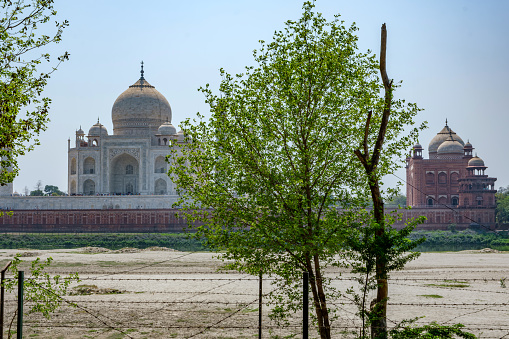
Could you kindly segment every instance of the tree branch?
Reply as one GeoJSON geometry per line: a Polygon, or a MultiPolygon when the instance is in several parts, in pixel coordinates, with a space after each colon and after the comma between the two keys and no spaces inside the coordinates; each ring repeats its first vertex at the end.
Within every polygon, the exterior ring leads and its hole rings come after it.
{"type": "Polygon", "coordinates": [[[393,80],[389,81],[386,70],[386,55],[387,35],[386,26],[384,22],[381,31],[381,41],[380,64],[380,70],[384,86],[385,92],[385,101],[383,113],[377,140],[373,152],[370,165],[372,169],[375,169],[379,161],[381,150],[386,132],[391,109],[392,95],[392,81],[393,80]]]}

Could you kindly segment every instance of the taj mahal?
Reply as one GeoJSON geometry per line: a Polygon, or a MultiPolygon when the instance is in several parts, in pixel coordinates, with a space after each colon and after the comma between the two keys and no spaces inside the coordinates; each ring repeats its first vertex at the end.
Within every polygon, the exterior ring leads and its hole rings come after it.
{"type": "Polygon", "coordinates": [[[68,140],[68,196],[43,196],[45,197],[23,196],[13,192],[13,183],[0,187],[0,210],[60,210],[136,210],[145,209],[170,210],[178,198],[175,186],[167,175],[168,167],[165,157],[170,153],[172,145],[185,142],[185,137],[182,131],[178,132],[172,124],[172,111],[168,100],[145,79],[142,62],[140,78],[117,97],[111,110],[113,129],[112,134],[99,121],[88,129],[88,134],[81,127],[76,131],[74,143],[68,140]]]}
{"type": "Polygon", "coordinates": [[[168,147],[171,140],[181,143],[185,141],[182,131],[178,132],[175,127],[171,124],[172,112],[170,105],[166,98],[145,80],[142,63],[141,77],[118,97],[112,107],[113,134],[108,134],[107,130],[99,121],[90,128],[87,135],[81,128],[76,131],[75,147],[71,147],[71,140],[68,141],[68,191],[71,196],[80,195],[172,195],[176,194],[174,185],[167,175],[167,164],[164,157],[169,153],[168,147]]]}

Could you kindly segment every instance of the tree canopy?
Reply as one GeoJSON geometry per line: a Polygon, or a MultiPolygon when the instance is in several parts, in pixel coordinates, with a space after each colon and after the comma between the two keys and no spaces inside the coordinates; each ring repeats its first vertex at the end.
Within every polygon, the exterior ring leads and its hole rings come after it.
{"type": "Polygon", "coordinates": [[[507,187],[501,187],[495,195],[496,197],[496,220],[498,224],[504,224],[509,223],[509,186],[507,187]]]}
{"type": "Polygon", "coordinates": [[[59,196],[65,195],[65,193],[61,191],[60,191],[58,187],[53,185],[45,185],[44,191],[46,195],[59,196]]]}
{"type": "Polygon", "coordinates": [[[1,0],[0,4],[2,11],[0,18],[0,53],[2,57],[0,63],[0,157],[1,161],[0,174],[0,186],[12,181],[18,172],[17,158],[33,148],[39,141],[33,138],[46,128],[50,99],[42,96],[42,92],[51,74],[62,61],[68,59],[68,53],[59,56],[57,65],[50,66],[48,71],[40,71],[40,66],[43,61],[51,62],[51,58],[48,53],[40,52],[47,45],[60,42],[64,28],[68,25],[68,21],[54,22],[53,34],[49,34],[52,17],[56,15],[53,5],[53,0],[1,0]],[[37,34],[37,29],[43,29],[44,33],[37,34]]]}
{"type": "MultiPolygon", "coordinates": [[[[299,309],[300,304],[287,301],[299,298],[302,270],[309,273],[316,321],[321,338],[330,338],[330,325],[335,315],[328,306],[329,299],[339,292],[330,287],[330,280],[322,272],[331,265],[341,265],[347,238],[359,236],[349,234],[364,224],[371,224],[370,217],[363,210],[371,196],[365,171],[354,152],[365,140],[370,148],[375,146],[384,108],[383,87],[378,75],[378,62],[373,54],[357,52],[356,26],[345,27],[338,16],[328,22],[306,1],[302,17],[296,21],[288,21],[284,30],[275,33],[272,42],[261,41],[260,49],[254,51],[255,66],[246,67],[245,72],[234,76],[221,69],[222,80],[217,95],[207,86],[201,89],[210,107],[210,119],[198,114],[198,120],[187,120],[181,125],[188,140],[186,144],[177,144],[168,159],[171,164],[169,173],[181,197],[179,204],[189,221],[201,221],[204,225],[196,228],[197,236],[204,236],[209,247],[222,252],[222,258],[234,260],[230,266],[253,274],[261,272],[275,277],[278,288],[272,297],[276,305],[273,309],[275,319],[284,320],[288,313],[299,309]],[[371,110],[371,129],[366,128],[366,115],[371,110]]],[[[381,178],[402,164],[399,160],[415,139],[419,128],[412,128],[418,107],[391,98],[393,113],[388,123],[384,148],[374,175],[381,178]]]]}

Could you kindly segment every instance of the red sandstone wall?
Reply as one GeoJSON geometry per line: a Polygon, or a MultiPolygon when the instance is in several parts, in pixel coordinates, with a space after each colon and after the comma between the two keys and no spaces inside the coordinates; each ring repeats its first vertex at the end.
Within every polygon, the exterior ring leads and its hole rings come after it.
{"type": "MultiPolygon", "coordinates": [[[[92,232],[103,233],[161,233],[182,232],[187,226],[186,220],[178,216],[179,210],[175,209],[154,209],[148,210],[142,209],[119,210],[14,210],[12,216],[3,215],[0,219],[0,232],[25,232],[36,233],[40,232],[71,233],[92,232]]],[[[487,228],[495,229],[495,221],[494,209],[467,209],[457,208],[453,209],[433,208],[415,208],[400,211],[403,215],[403,220],[395,224],[395,228],[403,228],[405,220],[423,215],[427,218],[426,222],[418,226],[417,229],[435,230],[440,229],[445,230],[450,225],[455,223],[457,230],[466,229],[473,221],[487,228]]]]}
{"type": "Polygon", "coordinates": [[[179,211],[175,209],[171,210],[154,209],[150,210],[145,209],[127,210],[17,210],[12,212],[12,216],[5,215],[0,218],[0,232],[63,232],[67,233],[92,232],[110,232],[114,233],[121,232],[153,232],[160,233],[181,232],[187,225],[186,220],[178,216],[179,211]]]}

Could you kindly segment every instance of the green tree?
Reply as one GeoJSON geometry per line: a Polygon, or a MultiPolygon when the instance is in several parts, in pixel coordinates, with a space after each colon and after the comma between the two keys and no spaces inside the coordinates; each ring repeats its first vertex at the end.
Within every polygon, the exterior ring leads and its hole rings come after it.
{"type": "Polygon", "coordinates": [[[44,189],[44,193],[47,195],[54,196],[60,196],[65,195],[65,193],[59,190],[57,186],[50,185],[46,185],[44,189]]]}
{"type": "MultiPolygon", "coordinates": [[[[181,124],[189,143],[177,144],[168,159],[171,164],[169,174],[177,186],[181,199],[178,204],[189,221],[200,221],[204,225],[196,228],[196,236],[205,238],[207,246],[222,253],[221,258],[233,261],[229,266],[252,274],[264,273],[274,277],[277,288],[271,297],[275,305],[272,312],[273,318],[281,321],[300,308],[302,270],[308,272],[315,319],[321,338],[331,338],[331,321],[338,316],[328,305],[340,292],[330,287],[330,278],[322,273],[330,265],[343,265],[342,256],[350,233],[361,228],[359,215],[371,196],[364,169],[354,153],[356,147],[365,141],[374,147],[378,133],[377,128],[365,129],[366,112],[372,111],[371,126],[381,125],[385,101],[379,96],[383,87],[378,76],[378,63],[374,55],[357,52],[355,25],[346,28],[337,16],[329,23],[306,1],[302,17],[297,21],[288,21],[284,30],[276,33],[270,43],[261,42],[261,48],[253,53],[257,67],[246,67],[245,74],[233,76],[221,69],[220,95],[215,95],[209,87],[201,88],[210,107],[211,117],[207,121],[201,114],[198,121],[187,121],[181,124]]],[[[418,128],[411,128],[407,136],[403,129],[414,124],[413,118],[418,111],[415,105],[394,100],[392,113],[386,134],[386,152],[380,154],[377,175],[390,173],[401,164],[395,158],[400,157],[416,138],[418,128]]]]}
{"type": "Polygon", "coordinates": [[[44,194],[43,190],[42,189],[42,181],[40,180],[38,180],[35,186],[35,190],[34,190],[30,192],[30,196],[43,196],[44,194]]]}
{"type": "Polygon", "coordinates": [[[398,194],[392,197],[391,196],[387,202],[388,205],[398,206],[405,207],[407,206],[407,200],[406,196],[400,193],[398,193],[398,194]]]}
{"type": "Polygon", "coordinates": [[[498,224],[509,223],[509,186],[507,187],[501,187],[495,195],[496,199],[496,220],[498,224]]]}
{"type": "Polygon", "coordinates": [[[62,61],[68,59],[68,52],[58,58],[58,64],[45,71],[39,69],[43,61],[51,62],[50,54],[37,52],[49,44],[61,42],[62,30],[68,25],[68,21],[56,22],[53,33],[49,35],[51,20],[57,13],[53,8],[53,0],[0,0],[2,13],[0,17],[0,53],[2,57],[0,63],[0,185],[12,182],[19,170],[17,161],[18,157],[33,149],[39,140],[33,138],[46,128],[50,99],[42,96],[42,92],[51,74],[62,61]],[[42,34],[36,34],[39,28],[46,32],[42,34]]]}
{"type": "Polygon", "coordinates": [[[35,189],[37,190],[34,190],[30,192],[30,196],[44,196],[44,194],[42,190],[41,190],[35,189]]]}

